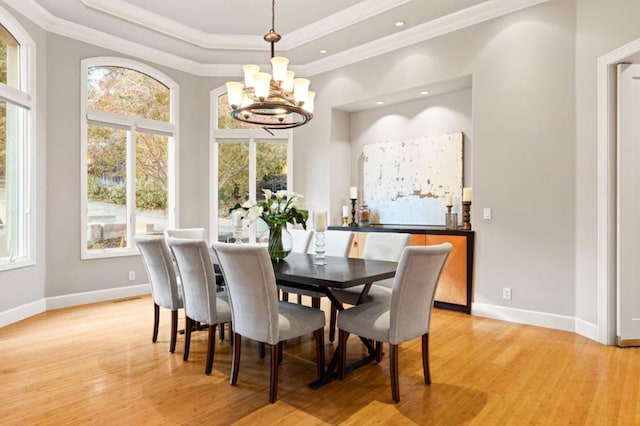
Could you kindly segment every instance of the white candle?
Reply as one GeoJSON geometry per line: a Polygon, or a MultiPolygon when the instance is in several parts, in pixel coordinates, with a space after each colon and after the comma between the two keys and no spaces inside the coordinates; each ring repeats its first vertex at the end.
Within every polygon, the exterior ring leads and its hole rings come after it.
{"type": "Polygon", "coordinates": [[[314,216],[314,230],[317,232],[325,232],[327,227],[326,225],[327,221],[327,213],[325,212],[316,212],[314,216]]]}
{"type": "Polygon", "coordinates": [[[451,195],[450,193],[446,195],[446,206],[453,206],[453,200],[452,193],[451,195]]]}
{"type": "Polygon", "coordinates": [[[350,198],[353,199],[357,199],[357,187],[350,187],[350,198]]]}
{"type": "Polygon", "coordinates": [[[347,205],[343,205],[342,208],[342,217],[349,217],[349,212],[348,207],[347,205]]]}
{"type": "Polygon", "coordinates": [[[472,202],[473,196],[472,192],[472,188],[463,188],[463,194],[462,201],[465,202],[472,202]]]}

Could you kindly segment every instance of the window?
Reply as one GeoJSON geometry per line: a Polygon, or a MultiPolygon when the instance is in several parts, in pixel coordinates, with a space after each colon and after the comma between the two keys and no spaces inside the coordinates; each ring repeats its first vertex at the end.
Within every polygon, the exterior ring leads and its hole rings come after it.
{"type": "Polygon", "coordinates": [[[83,61],[83,100],[82,225],[82,258],[106,257],[136,254],[132,237],[137,233],[158,233],[169,227],[175,226],[176,126],[177,85],[167,77],[144,65],[116,58],[96,58],[83,61]]]}
{"type": "MultiPolygon", "coordinates": [[[[274,191],[291,188],[292,130],[267,132],[263,129],[230,119],[224,87],[212,92],[212,108],[215,127],[213,134],[211,167],[212,193],[211,197],[212,225],[212,240],[227,241],[233,238],[233,228],[229,209],[248,200],[259,201],[264,199],[262,188],[274,191]]],[[[253,241],[267,238],[267,226],[259,220],[257,224],[243,230],[243,239],[253,241]]]]}
{"type": "Polygon", "coordinates": [[[35,46],[26,33],[4,9],[0,8],[0,271],[34,264],[35,234],[35,192],[32,185],[35,181],[34,154],[34,127],[35,85],[34,68],[35,46]]]}

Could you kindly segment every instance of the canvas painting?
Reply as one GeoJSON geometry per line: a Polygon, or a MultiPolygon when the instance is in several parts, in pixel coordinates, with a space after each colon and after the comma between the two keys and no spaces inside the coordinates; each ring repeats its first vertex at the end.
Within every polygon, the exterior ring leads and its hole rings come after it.
{"type": "Polygon", "coordinates": [[[460,199],[462,194],[463,176],[463,132],[449,134],[365,145],[363,149],[364,162],[363,173],[363,192],[364,200],[371,210],[371,222],[382,224],[432,225],[445,225],[446,194],[451,193],[454,197],[454,211],[460,215],[460,199]]]}

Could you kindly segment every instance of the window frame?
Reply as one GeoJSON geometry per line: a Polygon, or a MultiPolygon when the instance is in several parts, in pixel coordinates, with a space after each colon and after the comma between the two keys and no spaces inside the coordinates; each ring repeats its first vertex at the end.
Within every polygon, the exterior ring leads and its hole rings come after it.
{"type": "MultiPolygon", "coordinates": [[[[287,141],[287,190],[293,190],[293,133],[292,129],[280,130],[271,130],[272,134],[259,127],[252,129],[218,129],[218,98],[226,92],[226,87],[222,86],[210,92],[210,102],[211,116],[210,127],[211,131],[210,138],[211,153],[210,158],[210,192],[209,207],[210,211],[209,236],[210,241],[217,241],[218,219],[218,146],[226,140],[233,141],[247,141],[249,145],[249,200],[255,202],[256,184],[256,171],[257,145],[263,141],[287,141]]],[[[256,223],[251,223],[249,229],[249,243],[256,243],[256,223]]]]}
{"type": "Polygon", "coordinates": [[[24,246],[23,254],[16,256],[4,257],[0,258],[0,271],[15,269],[35,265],[36,261],[36,162],[36,67],[36,46],[34,41],[13,16],[5,9],[0,6],[0,22],[19,44],[20,84],[20,90],[0,82],[0,99],[23,109],[24,113],[20,116],[19,134],[20,132],[18,171],[21,177],[18,189],[21,201],[19,231],[20,239],[19,244],[24,246]]]}
{"type": "Polygon", "coordinates": [[[134,243],[136,223],[135,189],[136,185],[135,166],[135,146],[137,133],[152,133],[168,137],[168,227],[174,227],[178,220],[178,210],[177,201],[179,197],[178,191],[179,115],[179,85],[165,74],[143,63],[118,57],[96,57],[81,60],[81,139],[80,167],[81,179],[80,191],[81,201],[81,260],[91,259],[140,255],[134,243]],[[126,175],[127,205],[127,246],[123,248],[107,248],[92,250],[87,249],[88,200],[87,193],[88,186],[87,169],[88,139],[88,127],[91,124],[127,131],[127,171],[126,175]],[[93,109],[88,107],[88,70],[94,67],[116,67],[129,69],[146,75],[156,80],[168,88],[170,96],[169,101],[170,116],[167,122],[118,113],[107,112],[93,109]]]}

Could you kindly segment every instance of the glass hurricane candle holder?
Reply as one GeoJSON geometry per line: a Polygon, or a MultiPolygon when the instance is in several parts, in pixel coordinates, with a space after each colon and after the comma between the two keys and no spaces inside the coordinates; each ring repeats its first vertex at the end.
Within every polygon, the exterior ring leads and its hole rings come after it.
{"type": "Polygon", "coordinates": [[[314,260],[315,265],[326,265],[325,253],[326,245],[326,239],[325,232],[323,231],[321,232],[316,232],[315,235],[315,262],[314,260]]]}

